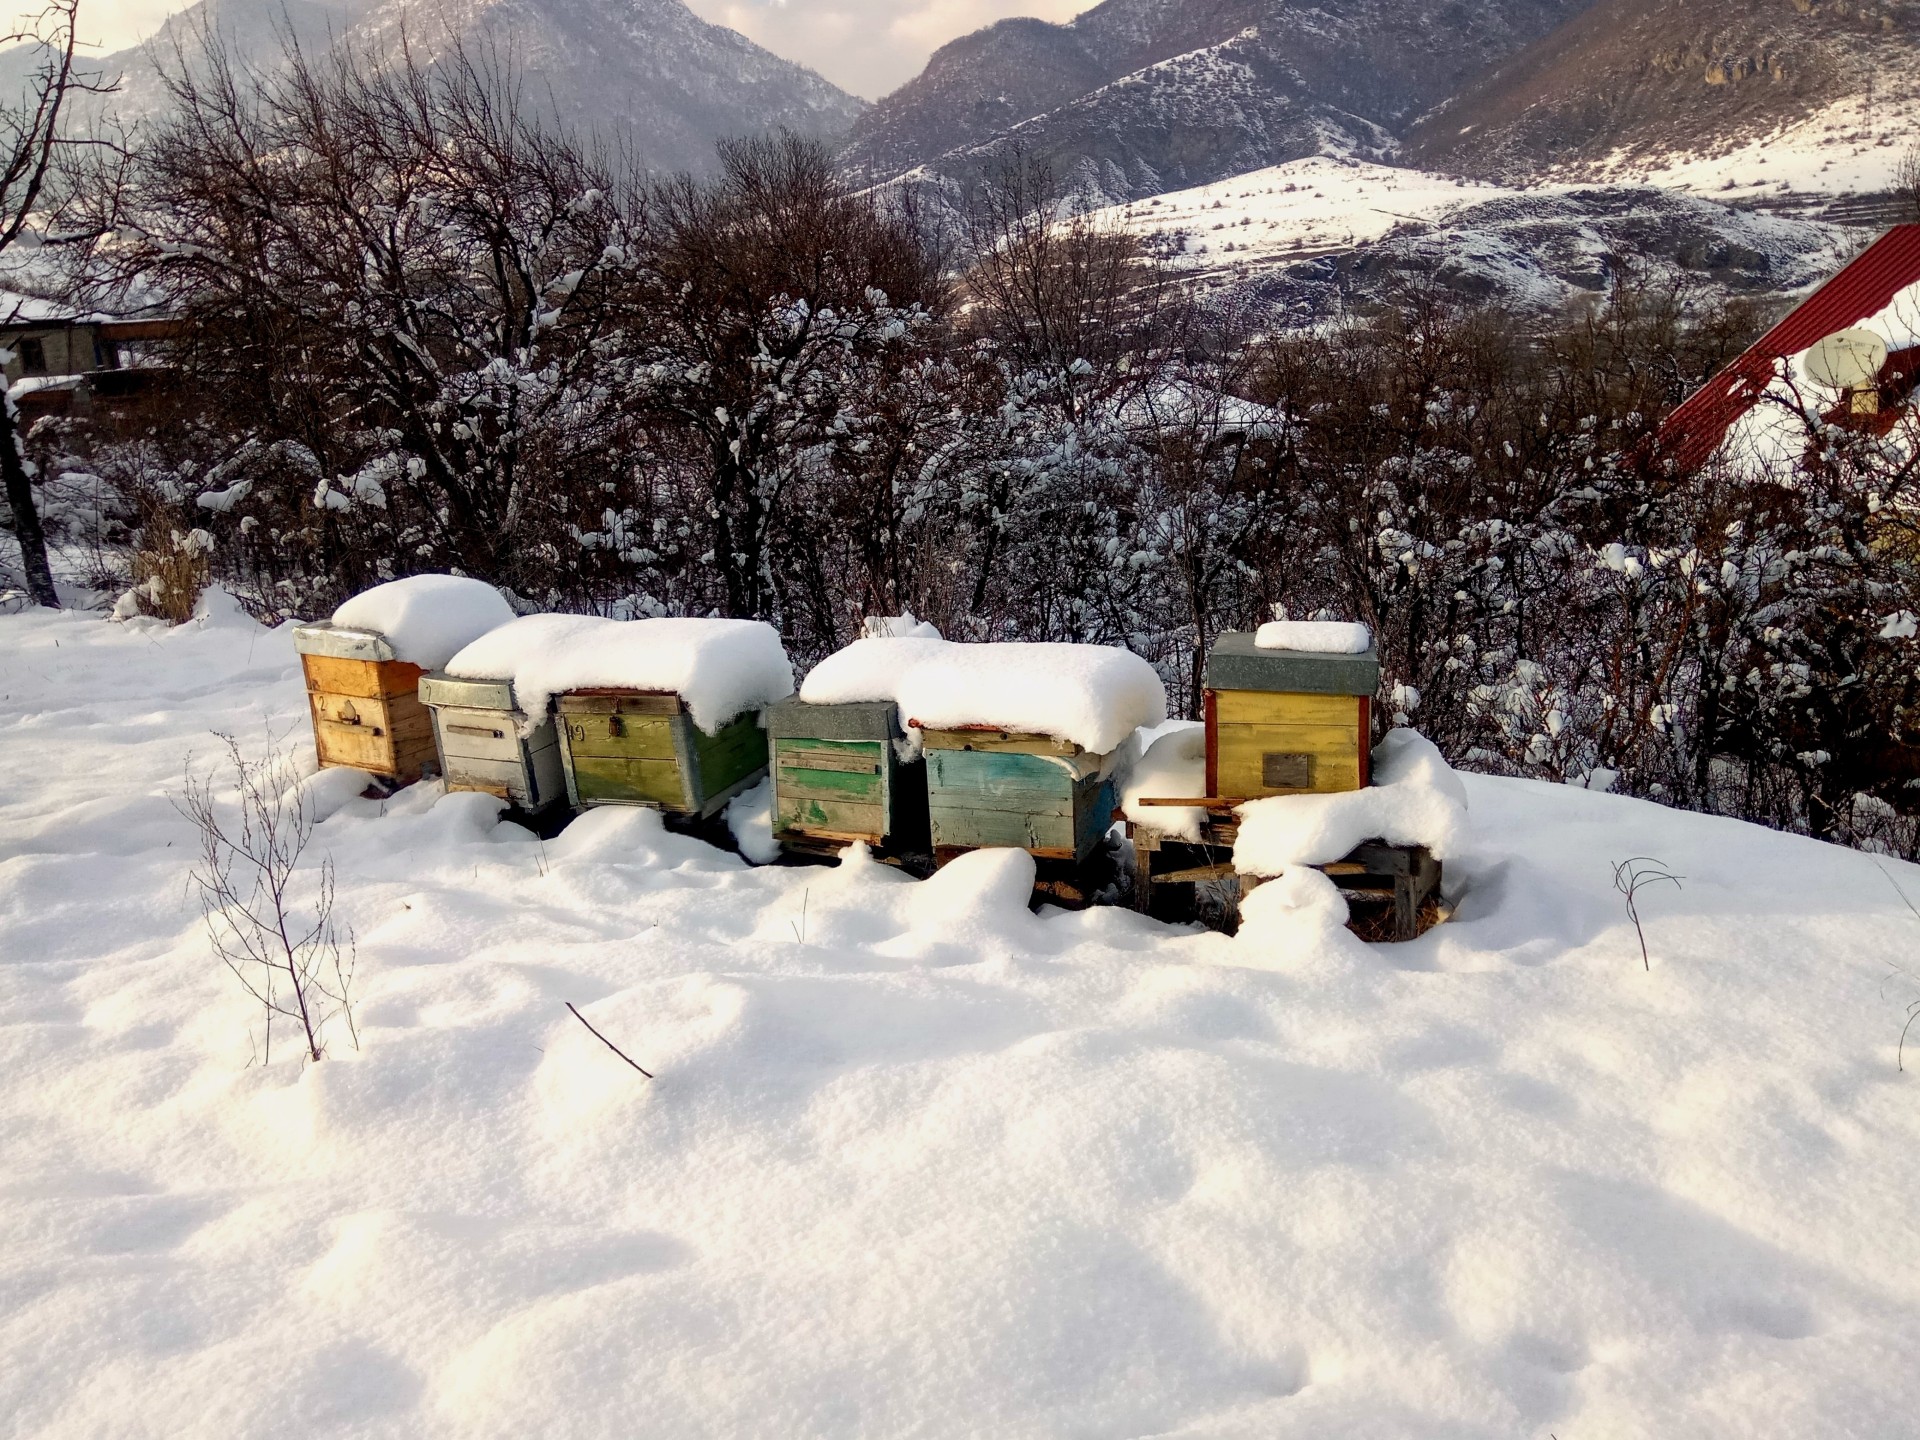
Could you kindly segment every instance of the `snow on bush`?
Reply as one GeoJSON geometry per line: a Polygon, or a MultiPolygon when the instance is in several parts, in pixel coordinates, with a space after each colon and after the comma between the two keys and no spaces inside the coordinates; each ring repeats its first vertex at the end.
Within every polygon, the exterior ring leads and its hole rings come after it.
{"type": "Polygon", "coordinates": [[[957,643],[925,638],[876,638],[859,640],[824,661],[805,679],[800,698],[820,704],[892,700],[899,705],[902,722],[925,728],[989,727],[1065,738],[1098,755],[1115,750],[1139,727],[1157,725],[1166,719],[1165,687],[1151,665],[1127,650],[1112,646],[1054,643],[957,643]]]}
{"type": "Polygon", "coordinates": [[[1392,731],[1373,751],[1374,786],[1346,793],[1268,797],[1239,806],[1241,826],[1234,850],[1234,865],[1244,874],[1278,877],[1296,868],[1338,862],[1364,841],[1379,839],[1395,845],[1423,845],[1442,861],[1461,854],[1469,831],[1465,787],[1431,742],[1410,729],[1392,731]]]}
{"type": "Polygon", "coordinates": [[[336,626],[376,632],[386,638],[399,659],[433,671],[440,668],[464,646],[515,619],[513,610],[497,588],[476,579],[440,574],[414,576],[377,585],[347,600],[331,617],[336,626]]]}
{"type": "Polygon", "coordinates": [[[1365,624],[1353,622],[1275,620],[1262,624],[1256,633],[1255,648],[1326,654],[1365,654],[1372,646],[1372,634],[1365,624]]]}
{"type": "Polygon", "coordinates": [[[511,680],[517,705],[531,718],[546,715],[552,696],[575,690],[604,687],[679,694],[698,727],[711,735],[745,711],[756,710],[793,693],[793,670],[777,632],[765,622],[714,618],[663,618],[620,621],[588,616],[543,615],[524,617],[470,644],[447,663],[447,673],[461,679],[511,680]]]}

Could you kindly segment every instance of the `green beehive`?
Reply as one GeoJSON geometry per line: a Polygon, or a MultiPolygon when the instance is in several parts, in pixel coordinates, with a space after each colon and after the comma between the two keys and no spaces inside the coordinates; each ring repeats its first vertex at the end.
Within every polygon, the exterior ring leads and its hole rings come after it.
{"type": "Polygon", "coordinates": [[[767,773],[767,740],[754,711],[743,712],[710,736],[696,725],[679,694],[618,689],[585,689],[559,695],[554,702],[569,799],[576,808],[604,805],[634,805],[700,818],[716,814],[736,795],[756,784],[767,773]]]}
{"type": "Polygon", "coordinates": [[[565,772],[556,728],[550,716],[534,722],[517,708],[509,680],[460,679],[433,673],[420,680],[419,697],[431,712],[443,777],[450,791],[477,791],[496,795],[528,813],[538,812],[567,799],[565,772]]]}
{"type": "Polygon", "coordinates": [[[894,851],[923,849],[928,843],[927,796],[924,762],[899,758],[906,739],[893,702],[814,704],[791,698],[773,705],[766,713],[772,760],[774,833],[782,843],[800,849],[858,841],[894,851]]]}
{"type": "Polygon", "coordinates": [[[1111,824],[1119,796],[1110,773],[1112,757],[1088,752],[1074,742],[1049,735],[981,728],[929,729],[923,732],[932,841],[937,852],[986,847],[1023,848],[1042,858],[1084,861],[1100,843],[1111,824]]]}

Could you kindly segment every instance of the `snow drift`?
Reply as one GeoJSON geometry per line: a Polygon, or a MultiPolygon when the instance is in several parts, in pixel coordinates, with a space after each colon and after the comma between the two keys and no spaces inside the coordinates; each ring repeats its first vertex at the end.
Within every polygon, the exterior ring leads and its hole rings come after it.
{"type": "Polygon", "coordinates": [[[1911,1241],[1920,1186],[1920,1080],[1894,1067],[1920,896],[1920,867],[1581,789],[1462,775],[1476,827],[1447,867],[1457,918],[1410,945],[1369,947],[1336,926],[1310,880],[1263,885],[1237,939],[1160,925],[1123,909],[1030,912],[1028,856],[986,852],[919,884],[856,851],[839,867],[751,867],[638,811],[595,810],[543,844],[483,795],[346,797],[314,833],[358,938],[361,1044],[313,1066],[248,1064],[250,1009],[208,952],[181,883],[194,837],[164,794],[216,725],[244,741],[305,724],[305,697],[289,635],[252,626],[115,626],[83,614],[0,616],[0,1408],[20,1435],[435,1440],[543,1435],[1259,1437],[1762,1436],[1777,1440],[1906,1435],[1920,1406],[1920,1260],[1911,1241]],[[1641,898],[1653,969],[1646,973],[1608,862],[1657,855],[1686,885],[1641,898]],[[645,1082],[566,1011],[569,1002],[659,1079],[645,1082]]]}

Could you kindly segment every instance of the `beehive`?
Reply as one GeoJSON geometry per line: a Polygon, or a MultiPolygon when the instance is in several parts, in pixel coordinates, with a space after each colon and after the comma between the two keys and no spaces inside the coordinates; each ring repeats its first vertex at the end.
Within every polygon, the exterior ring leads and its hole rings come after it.
{"type": "Polygon", "coordinates": [[[569,799],[575,807],[633,804],[700,818],[718,813],[732,797],[756,783],[767,773],[767,739],[754,712],[743,712],[711,736],[696,726],[678,694],[615,689],[593,689],[567,693],[556,697],[556,714],[569,799]]]}
{"type": "Polygon", "coordinates": [[[442,773],[449,790],[492,793],[531,814],[566,800],[566,783],[556,727],[549,716],[532,723],[516,706],[510,681],[463,679],[431,673],[420,680],[419,697],[431,713],[442,773]]]}
{"type": "Polygon", "coordinates": [[[924,761],[899,758],[904,738],[897,706],[891,702],[812,704],[791,698],[768,708],[767,717],[773,779],[773,826],[776,837],[791,845],[859,840],[892,850],[924,847],[928,842],[927,795],[924,761]]]}
{"type": "Polygon", "coordinates": [[[1206,673],[1206,779],[1209,798],[1238,801],[1277,795],[1352,791],[1368,785],[1371,742],[1371,701],[1379,681],[1379,660],[1374,649],[1362,654],[1328,654],[1258,648],[1251,633],[1222,635],[1210,653],[1206,673]]]}
{"type": "Polygon", "coordinates": [[[323,623],[296,628],[293,638],[302,663],[320,765],[358,768],[403,784],[413,783],[435,766],[436,756],[431,716],[417,695],[422,668],[396,658],[391,644],[377,632],[323,623]]]}
{"type": "Polygon", "coordinates": [[[1091,753],[1071,741],[1049,735],[974,728],[923,731],[931,838],[936,851],[1004,846],[1027,849],[1038,857],[1082,861],[1098,846],[1110,826],[1117,801],[1109,756],[1091,753]]]}

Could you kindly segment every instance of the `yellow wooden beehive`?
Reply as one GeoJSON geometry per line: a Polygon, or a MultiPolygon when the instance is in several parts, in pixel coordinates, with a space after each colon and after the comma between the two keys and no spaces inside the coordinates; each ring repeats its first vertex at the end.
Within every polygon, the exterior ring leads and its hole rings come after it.
{"type": "Polygon", "coordinates": [[[318,623],[294,630],[295,647],[301,656],[319,763],[323,766],[351,767],[408,785],[436,766],[436,751],[431,714],[417,695],[423,668],[398,659],[386,638],[374,631],[318,623]]]}
{"type": "Polygon", "coordinates": [[[1380,680],[1377,650],[1351,655],[1260,648],[1251,633],[1222,635],[1209,656],[1206,677],[1206,783],[1210,799],[1240,801],[1276,795],[1345,792],[1370,784],[1371,700],[1380,680]]]}

